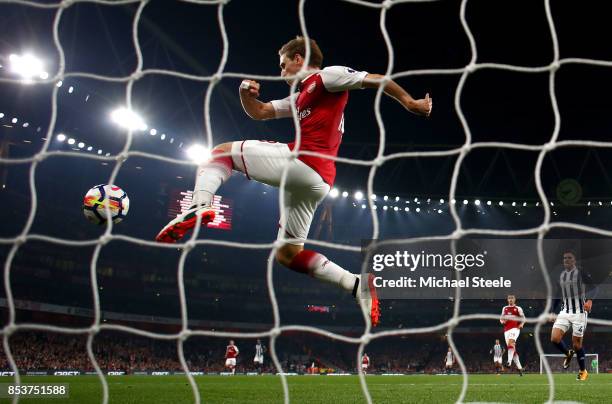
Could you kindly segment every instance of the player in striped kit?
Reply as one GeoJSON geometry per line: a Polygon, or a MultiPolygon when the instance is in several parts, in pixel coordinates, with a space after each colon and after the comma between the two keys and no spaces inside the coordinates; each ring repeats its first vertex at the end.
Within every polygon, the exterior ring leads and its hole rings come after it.
{"type": "Polygon", "coordinates": [[[236,359],[239,354],[239,348],[235,345],[233,340],[230,340],[228,345],[226,348],[225,359],[226,357],[225,366],[228,368],[232,375],[235,374],[236,363],[236,359]]]}
{"type": "Polygon", "coordinates": [[[254,363],[257,368],[259,373],[261,373],[264,361],[264,356],[263,356],[266,350],[266,347],[262,344],[260,339],[258,339],[256,344],[255,349],[254,363]]]}
{"type": "Polygon", "coordinates": [[[494,365],[496,369],[496,374],[501,374],[499,373],[503,370],[502,359],[504,352],[505,354],[505,350],[501,345],[499,339],[495,339],[495,344],[491,350],[490,349],[490,354],[493,354],[493,359],[494,365]]]}
{"type": "MultiPolygon", "coordinates": [[[[422,99],[415,99],[393,80],[380,84],[373,80],[382,80],[383,76],[340,66],[322,67],[323,54],[314,40],[310,40],[311,52],[308,65],[305,65],[306,40],[299,36],[281,47],[279,65],[282,77],[295,76],[305,66],[310,74],[297,83],[297,93],[283,99],[264,102],[258,100],[261,87],[255,80],[243,80],[239,92],[243,108],[248,116],[256,120],[293,118],[292,105],[296,109],[301,134],[299,152],[318,152],[324,157],[302,154],[293,159],[292,152],[296,146],[295,142],[287,144],[267,141],[251,140],[224,143],[214,147],[211,160],[199,168],[194,191],[194,205],[165,226],[156,237],[156,241],[173,243],[179,240],[195,226],[198,217],[202,217],[202,225],[212,221],[215,215],[211,205],[212,198],[222,184],[230,178],[234,170],[244,173],[248,178],[276,187],[280,186],[283,171],[287,170],[283,205],[286,221],[279,226],[278,238],[289,239],[277,249],[275,258],[282,265],[293,270],[336,285],[355,296],[374,326],[378,323],[380,312],[371,276],[360,288],[360,275],[353,274],[317,252],[304,248],[315,210],[334,184],[336,172],[335,160],[344,134],[344,110],[348,100],[349,90],[384,87],[384,92],[397,101],[407,110],[420,116],[430,116],[433,103],[428,94],[422,99]]],[[[292,85],[295,79],[286,78],[287,84],[292,85]]],[[[263,218],[262,212],[251,212],[263,218]]]]}
{"type": "Polygon", "coordinates": [[[576,353],[580,369],[576,380],[585,381],[588,376],[585,360],[585,351],[583,347],[583,339],[587,324],[587,317],[592,308],[592,299],[596,292],[596,288],[586,293],[585,282],[590,284],[590,276],[581,272],[576,265],[576,252],[569,250],[563,253],[563,269],[559,277],[558,288],[560,293],[556,296],[560,298],[555,306],[561,305],[561,309],[558,315],[554,316],[555,320],[551,333],[551,341],[560,351],[566,355],[563,366],[566,370],[569,366],[572,358],[576,353]],[[572,345],[573,349],[569,349],[563,340],[564,333],[572,326],[572,345]]]}
{"type": "Polygon", "coordinates": [[[445,358],[445,369],[447,374],[451,374],[452,368],[455,362],[455,358],[451,348],[449,345],[445,358]]]}
{"type": "MultiPolygon", "coordinates": [[[[520,329],[522,329],[524,324],[524,320],[510,319],[501,318],[500,323],[504,325],[504,335],[506,343],[508,355],[507,367],[511,369],[512,362],[514,362],[521,376],[523,376],[522,368],[516,348],[516,342],[520,334],[520,329]]],[[[524,313],[521,307],[516,305],[516,297],[513,295],[508,295],[507,298],[508,305],[503,307],[501,315],[504,316],[512,316],[524,319],[524,313]]]]}

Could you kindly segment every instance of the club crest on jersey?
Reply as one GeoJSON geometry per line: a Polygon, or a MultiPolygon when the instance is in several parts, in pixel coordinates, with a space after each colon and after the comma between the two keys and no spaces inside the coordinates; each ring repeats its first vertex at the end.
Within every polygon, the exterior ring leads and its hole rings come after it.
{"type": "Polygon", "coordinates": [[[315,90],[316,86],[316,82],[311,83],[309,86],[308,86],[306,90],[309,94],[313,92],[315,90]]]}

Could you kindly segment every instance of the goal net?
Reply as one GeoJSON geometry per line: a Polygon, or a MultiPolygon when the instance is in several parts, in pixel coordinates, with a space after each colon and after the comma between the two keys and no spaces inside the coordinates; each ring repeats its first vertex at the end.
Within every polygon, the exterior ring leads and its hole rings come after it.
{"type": "MultiPolygon", "coordinates": [[[[71,240],[32,233],[32,227],[40,202],[37,196],[37,179],[41,163],[50,157],[78,160],[89,159],[105,162],[112,166],[112,172],[106,183],[113,184],[126,160],[135,157],[182,166],[192,164],[195,173],[196,166],[192,163],[132,149],[133,132],[128,130],[123,149],[112,155],[83,154],[78,152],[53,150],[49,147],[55,136],[59,86],[53,85],[67,78],[84,78],[109,83],[125,83],[125,106],[131,110],[134,84],[145,77],[170,77],[207,83],[204,108],[206,141],[210,146],[218,143],[211,126],[210,101],[215,87],[221,79],[250,77],[262,80],[283,80],[277,76],[251,76],[246,72],[227,72],[226,67],[230,47],[224,19],[224,9],[230,0],[183,0],[189,3],[218,8],[217,18],[223,41],[223,51],[216,73],[207,76],[188,74],[181,71],[143,68],[143,54],[138,34],[143,12],[151,2],[144,0],[78,0],[52,1],[0,0],[0,6],[9,3],[30,9],[46,9],[54,12],[52,30],[54,43],[58,57],[57,71],[31,85],[52,85],[50,118],[44,144],[40,151],[31,157],[17,158],[0,156],[0,163],[8,165],[29,164],[29,186],[32,202],[27,220],[16,236],[0,238],[0,243],[10,249],[3,267],[8,311],[8,318],[1,332],[5,354],[18,384],[22,381],[11,350],[10,337],[20,331],[41,331],[87,335],[87,354],[97,373],[102,390],[102,403],[109,401],[107,377],[93,351],[93,341],[100,332],[110,330],[130,333],[161,340],[171,340],[176,343],[178,355],[196,403],[205,400],[190,370],[184,354],[184,342],[194,336],[238,338],[267,338],[270,354],[282,382],[284,403],[291,401],[288,385],[277,351],[277,339],[284,332],[309,332],[358,346],[355,364],[359,364],[367,344],[379,339],[445,331],[462,375],[462,387],[456,401],[465,401],[469,381],[467,369],[461,354],[461,347],[456,346],[454,330],[463,321],[482,320],[499,321],[499,313],[461,314],[462,291],[455,287],[451,305],[452,315],[448,321],[430,327],[373,330],[368,318],[364,315],[365,325],[360,336],[351,337],[319,328],[297,324],[282,324],[273,279],[273,260],[279,244],[274,242],[260,243],[230,242],[198,237],[198,230],[182,244],[161,246],[150,241],[114,233],[112,221],[107,221],[105,233],[99,238],[88,240],[71,240]],[[266,279],[273,316],[273,326],[265,331],[248,333],[232,331],[190,330],[184,276],[185,261],[194,247],[202,245],[222,246],[244,251],[255,250],[269,251],[266,279]],[[145,331],[133,327],[104,323],[101,315],[100,292],[96,269],[98,259],[106,245],[115,239],[153,248],[181,248],[176,271],[180,301],[180,331],[171,335],[145,331]],[[89,266],[94,317],[90,326],[77,328],[17,322],[15,301],[10,280],[15,257],[24,244],[32,240],[42,240],[62,247],[87,245],[96,247],[89,266]],[[134,71],[123,76],[106,76],[80,71],[67,71],[64,48],[58,30],[65,11],[79,3],[94,3],[110,7],[129,4],[138,6],[133,19],[131,38],[137,62],[134,71]]],[[[542,241],[550,230],[562,227],[612,237],[612,231],[570,223],[553,222],[550,202],[542,184],[542,165],[548,154],[558,148],[577,147],[612,147],[612,143],[559,139],[561,117],[555,92],[557,71],[564,65],[576,64],[612,67],[612,61],[560,57],[557,33],[549,1],[544,1],[546,21],[551,37],[552,57],[548,64],[540,66],[524,66],[479,62],[477,44],[466,15],[467,0],[461,2],[459,20],[469,43],[470,58],[466,65],[454,68],[394,71],[394,47],[385,24],[390,10],[402,3],[420,3],[424,0],[405,0],[374,2],[359,0],[344,0],[358,7],[365,7],[378,13],[381,32],[389,53],[384,81],[416,76],[451,75],[459,77],[455,91],[454,108],[464,134],[463,145],[436,151],[416,151],[385,154],[386,135],[381,106],[384,85],[378,87],[374,108],[379,131],[379,147],[376,156],[370,160],[343,158],[337,160],[343,163],[368,168],[366,199],[370,208],[372,223],[371,239],[377,240],[381,234],[379,218],[372,204],[374,192],[374,178],[380,166],[395,159],[404,158],[451,157],[455,158],[447,201],[455,200],[461,170],[468,155],[476,149],[504,149],[533,152],[538,156],[533,176],[544,218],[538,226],[511,231],[485,228],[467,228],[459,216],[459,206],[449,203],[449,209],[454,225],[454,230],[436,239],[458,240],[466,236],[481,234],[500,237],[532,237],[542,241]],[[527,144],[507,142],[474,142],[469,124],[462,108],[462,94],[469,76],[481,69],[494,69],[530,74],[547,74],[549,82],[548,93],[554,116],[554,128],[545,144],[527,144]]],[[[552,304],[550,291],[545,307],[539,315],[527,318],[526,322],[534,326],[534,341],[540,355],[540,372],[548,375],[548,402],[554,402],[555,388],[552,373],[558,371],[562,359],[554,355],[545,355],[541,340],[552,304]]],[[[338,250],[360,253],[361,247],[314,240],[315,245],[338,250]]],[[[300,0],[298,10],[301,35],[309,37],[304,9],[306,0],[300,0]]],[[[547,274],[540,242],[539,254],[545,290],[551,291],[553,282],[547,274]]],[[[359,372],[361,390],[366,402],[373,402],[364,374],[359,372]]],[[[589,318],[589,324],[612,325],[612,321],[589,318]]],[[[297,111],[293,108],[298,144],[300,136],[297,111]]],[[[283,206],[284,181],[280,181],[279,206],[283,206]]],[[[22,80],[0,77],[0,82],[18,84],[22,80]]],[[[597,359],[597,354],[589,354],[586,360],[597,359]]]]}
{"type": "MultiPolygon", "coordinates": [[[[544,354],[540,356],[539,369],[539,373],[542,374],[546,372],[544,362],[546,360],[550,367],[550,371],[554,373],[561,373],[565,372],[576,373],[579,371],[579,364],[574,356],[568,369],[564,369],[563,366],[565,355],[561,354],[544,354]]],[[[594,373],[599,373],[599,358],[598,354],[586,354],[585,357],[587,371],[594,373]]]]}

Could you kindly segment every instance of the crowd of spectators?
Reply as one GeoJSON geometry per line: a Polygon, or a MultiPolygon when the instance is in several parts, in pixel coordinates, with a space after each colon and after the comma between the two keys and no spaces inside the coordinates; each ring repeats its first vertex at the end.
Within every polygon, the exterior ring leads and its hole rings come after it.
{"type": "MultiPolygon", "coordinates": [[[[96,335],[92,343],[92,352],[102,371],[122,371],[129,373],[159,371],[182,371],[177,348],[177,341],[148,338],[132,334],[104,332],[96,335]]],[[[87,335],[75,335],[34,332],[19,332],[10,337],[10,349],[20,371],[78,370],[82,372],[95,371],[87,352],[87,335]]],[[[288,372],[307,373],[313,368],[318,372],[355,372],[357,360],[357,346],[310,334],[295,333],[278,338],[276,351],[283,370],[288,372]]],[[[448,344],[444,337],[439,335],[431,335],[403,339],[399,338],[387,341],[374,341],[365,348],[371,359],[371,372],[422,373],[442,373],[448,344]]],[[[184,343],[184,354],[187,366],[191,371],[220,372],[224,370],[225,339],[217,338],[192,337],[184,343]]],[[[454,339],[469,373],[486,373],[494,371],[489,351],[493,344],[495,336],[458,334],[454,339]]],[[[252,339],[237,340],[236,344],[240,347],[237,372],[250,372],[255,371],[276,372],[267,349],[264,366],[259,369],[253,364],[254,347],[255,343],[252,339]]],[[[605,336],[594,335],[589,338],[587,351],[599,353],[599,371],[612,371],[611,352],[605,336]]],[[[519,339],[518,350],[522,362],[527,371],[539,372],[539,356],[532,341],[519,339]]],[[[3,349],[0,349],[0,370],[11,370],[3,349]]],[[[457,365],[455,371],[460,372],[457,365]]]]}

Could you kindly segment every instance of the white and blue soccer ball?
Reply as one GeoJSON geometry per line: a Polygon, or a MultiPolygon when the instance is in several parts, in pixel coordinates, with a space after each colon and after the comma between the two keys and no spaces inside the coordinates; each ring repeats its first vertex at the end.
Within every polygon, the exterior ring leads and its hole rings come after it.
{"type": "Polygon", "coordinates": [[[121,222],[127,214],[129,209],[129,199],[126,192],[116,185],[100,184],[91,188],[84,197],[82,210],[86,218],[91,222],[100,225],[105,224],[109,218],[105,206],[109,206],[110,219],[115,223],[121,222]]]}

